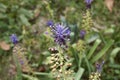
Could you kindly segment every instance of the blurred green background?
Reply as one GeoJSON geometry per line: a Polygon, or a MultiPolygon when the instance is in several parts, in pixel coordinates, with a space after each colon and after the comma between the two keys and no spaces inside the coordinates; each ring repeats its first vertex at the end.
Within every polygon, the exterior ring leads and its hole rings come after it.
{"type": "MultiPolygon", "coordinates": [[[[47,27],[46,24],[48,20],[52,20],[55,22],[64,22],[70,24],[72,30],[73,32],[77,31],[75,27],[81,27],[82,21],[82,17],[85,12],[86,9],[84,0],[0,0],[0,80],[15,80],[14,76],[9,74],[11,64],[13,63],[12,58],[12,51],[13,45],[10,40],[10,35],[14,33],[19,37],[19,40],[23,47],[25,47],[27,51],[27,58],[31,67],[33,67],[34,70],[38,72],[45,73],[43,72],[49,73],[50,71],[49,67],[44,64],[45,59],[51,54],[49,53],[48,48],[55,45],[53,40],[48,38],[44,33],[47,27]]],[[[109,44],[113,43],[112,44],[105,54],[101,58],[101,60],[105,60],[105,63],[103,67],[102,76],[102,80],[120,80],[120,28],[120,0],[114,0],[114,4],[112,8],[112,11],[109,11],[109,10],[106,3],[105,4],[105,0],[94,0],[92,4],[91,12],[92,14],[93,23],[93,27],[92,27],[96,32],[102,42],[101,43],[96,49],[93,53],[96,53],[105,47],[103,45],[107,46],[108,42],[109,44]],[[110,42],[113,41],[114,43],[110,42]]],[[[84,61],[82,66],[85,70],[80,80],[87,80],[89,76],[88,70],[88,66],[85,66],[84,61]]],[[[51,80],[53,79],[49,76],[44,75],[40,74],[42,75],[32,75],[39,80],[51,80]]],[[[76,35],[73,36],[71,40],[71,44],[76,44],[77,40],[76,35]]],[[[26,78],[20,79],[17,80],[32,80],[28,78],[32,74],[28,74],[28,77],[24,76],[26,78]]],[[[88,52],[94,44],[95,40],[93,40],[93,42],[89,44],[88,52]]],[[[78,67],[76,62],[73,66],[75,67],[75,71],[77,74],[78,67]]],[[[96,64],[92,63],[88,62],[88,63],[92,64],[93,71],[94,69],[94,65],[96,64]]],[[[75,51],[70,50],[74,55],[75,51]]],[[[77,58],[73,56],[74,59],[77,60],[77,58]]],[[[13,75],[16,72],[12,71],[13,75]]],[[[94,58],[94,55],[92,55],[92,58],[94,58]]],[[[89,59],[92,60],[94,59],[89,59]]],[[[14,68],[13,66],[12,69],[14,68]]]]}

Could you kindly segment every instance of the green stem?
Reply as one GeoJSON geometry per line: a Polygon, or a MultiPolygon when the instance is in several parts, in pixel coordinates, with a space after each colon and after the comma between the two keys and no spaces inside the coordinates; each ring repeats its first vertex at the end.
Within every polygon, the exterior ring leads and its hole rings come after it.
{"type": "Polygon", "coordinates": [[[86,64],[87,65],[89,74],[91,73],[90,65],[88,60],[85,54],[86,53],[83,53],[86,64]]]}
{"type": "Polygon", "coordinates": [[[50,74],[49,73],[45,73],[37,72],[33,72],[34,75],[44,75],[49,76],[50,74]]]}

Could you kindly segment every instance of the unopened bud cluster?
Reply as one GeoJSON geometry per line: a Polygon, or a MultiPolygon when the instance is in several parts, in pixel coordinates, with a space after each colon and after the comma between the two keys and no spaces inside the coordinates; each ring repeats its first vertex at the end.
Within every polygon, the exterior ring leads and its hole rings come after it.
{"type": "Polygon", "coordinates": [[[90,10],[86,10],[85,16],[84,14],[83,16],[82,25],[82,29],[86,31],[88,34],[91,30],[91,26],[93,26],[93,22],[91,17],[91,13],[90,10]]]}
{"type": "Polygon", "coordinates": [[[76,46],[77,51],[81,52],[81,53],[85,51],[86,49],[86,45],[84,41],[85,40],[78,40],[77,45],[76,43],[77,48],[76,46]]]}
{"type": "Polygon", "coordinates": [[[14,62],[18,61],[16,62],[20,65],[23,72],[29,72],[31,69],[29,65],[28,64],[28,60],[26,58],[25,54],[26,52],[24,48],[21,48],[23,47],[19,44],[16,44],[13,49],[13,52],[14,62]]]}
{"type": "Polygon", "coordinates": [[[51,59],[49,63],[51,66],[50,67],[52,70],[51,71],[53,75],[56,79],[57,80],[73,80],[73,77],[71,75],[73,74],[73,70],[70,69],[70,68],[72,65],[73,64],[69,62],[64,58],[63,54],[59,53],[53,53],[55,54],[51,54],[51,59]],[[71,77],[72,77],[72,78],[71,79],[71,77]]]}
{"type": "Polygon", "coordinates": [[[92,72],[90,76],[89,75],[89,80],[102,80],[100,79],[101,75],[101,74],[97,72],[92,72]]]}

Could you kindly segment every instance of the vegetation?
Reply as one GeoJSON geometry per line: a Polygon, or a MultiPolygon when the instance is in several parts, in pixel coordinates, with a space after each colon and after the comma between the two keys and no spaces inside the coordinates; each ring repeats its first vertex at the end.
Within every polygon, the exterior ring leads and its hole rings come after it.
{"type": "Polygon", "coordinates": [[[120,55],[120,26],[119,28],[120,22],[120,15],[119,17],[120,11],[119,7],[120,1],[118,0],[0,0],[0,59],[0,80],[119,80],[120,78],[120,59],[119,61],[120,55]]]}

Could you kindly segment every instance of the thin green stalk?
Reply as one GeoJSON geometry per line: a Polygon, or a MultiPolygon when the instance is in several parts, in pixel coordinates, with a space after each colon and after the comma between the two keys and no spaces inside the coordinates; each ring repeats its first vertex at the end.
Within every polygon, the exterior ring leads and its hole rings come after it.
{"type": "Polygon", "coordinates": [[[80,56],[78,54],[74,49],[74,48],[71,47],[71,52],[72,50],[73,56],[76,58],[74,58],[76,62],[77,65],[78,63],[77,67],[78,66],[80,65],[78,64],[80,60],[79,61],[80,56]]]}
{"type": "Polygon", "coordinates": [[[51,74],[49,73],[45,73],[37,72],[33,72],[34,75],[42,75],[49,76],[51,74]]]}
{"type": "Polygon", "coordinates": [[[83,53],[86,64],[87,65],[89,74],[91,73],[90,65],[88,60],[85,54],[86,53],[83,53]]]}
{"type": "Polygon", "coordinates": [[[82,61],[83,59],[84,58],[79,56],[79,67],[81,67],[82,61]]]}

